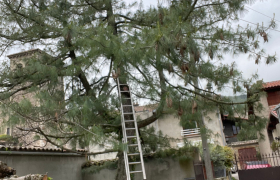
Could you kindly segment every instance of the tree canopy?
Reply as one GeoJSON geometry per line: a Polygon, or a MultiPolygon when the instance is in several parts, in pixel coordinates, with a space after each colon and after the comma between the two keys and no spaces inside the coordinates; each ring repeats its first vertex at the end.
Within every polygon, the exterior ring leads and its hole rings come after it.
{"type": "MultiPolygon", "coordinates": [[[[233,23],[239,20],[239,14],[245,10],[244,5],[253,2],[252,0],[209,0],[168,1],[164,6],[145,8],[140,3],[129,3],[118,0],[2,0],[0,4],[0,49],[2,53],[17,47],[34,47],[42,49],[39,56],[32,56],[22,59],[23,67],[12,69],[7,61],[3,62],[0,74],[2,116],[9,117],[8,121],[14,124],[25,124],[28,128],[18,128],[25,132],[33,132],[39,134],[38,139],[42,138],[54,145],[62,147],[69,142],[86,146],[91,142],[99,144],[109,141],[118,149],[120,140],[120,108],[118,96],[116,90],[116,77],[123,78],[131,86],[134,99],[151,104],[157,104],[157,109],[153,116],[138,122],[139,129],[143,128],[152,123],[165,113],[176,113],[181,120],[182,125],[194,121],[199,121],[201,111],[205,114],[218,108],[223,112],[232,115],[238,113],[242,116],[248,114],[246,110],[259,100],[261,83],[252,86],[256,78],[244,79],[234,63],[230,64],[223,63],[223,55],[228,54],[236,55],[246,53],[258,63],[262,60],[268,64],[276,61],[275,55],[267,55],[259,45],[262,41],[267,42],[268,38],[267,30],[276,26],[273,18],[268,26],[241,26],[233,27],[233,23]],[[230,89],[235,93],[251,92],[251,96],[244,102],[233,102],[229,99],[219,95],[225,88],[230,89]],[[22,95],[21,99],[17,101],[8,101],[21,92],[33,94],[36,99],[35,103],[30,97],[22,95]],[[200,82],[207,84],[206,88],[199,86],[200,82]],[[238,105],[242,104],[247,104],[245,108],[238,105]]],[[[260,131],[264,126],[264,119],[253,113],[243,125],[249,128],[260,131]]],[[[256,105],[255,111],[261,110],[261,105],[256,105]]]]}

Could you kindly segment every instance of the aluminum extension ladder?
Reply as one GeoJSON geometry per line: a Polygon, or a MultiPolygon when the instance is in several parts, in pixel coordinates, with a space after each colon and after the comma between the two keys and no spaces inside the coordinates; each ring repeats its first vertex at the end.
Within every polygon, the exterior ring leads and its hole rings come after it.
{"type": "Polygon", "coordinates": [[[131,180],[131,176],[130,175],[134,173],[143,173],[143,179],[146,179],[145,167],[144,166],[143,156],[138,129],[137,122],[135,116],[135,112],[133,107],[133,103],[131,95],[129,86],[126,84],[120,84],[119,79],[118,77],[117,80],[118,91],[121,103],[121,116],[123,137],[122,142],[126,145],[128,146],[124,148],[124,155],[125,167],[127,178],[127,180],[131,180]],[[140,169],[134,170],[132,172],[132,165],[138,165],[136,164],[141,164],[140,169]]]}

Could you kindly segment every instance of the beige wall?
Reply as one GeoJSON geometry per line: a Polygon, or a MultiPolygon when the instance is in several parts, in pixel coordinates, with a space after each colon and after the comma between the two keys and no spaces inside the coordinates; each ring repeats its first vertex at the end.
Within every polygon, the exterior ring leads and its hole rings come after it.
{"type": "MultiPolygon", "coordinates": [[[[272,151],[270,147],[270,144],[267,131],[267,128],[263,129],[261,133],[264,135],[264,139],[262,141],[260,138],[259,143],[259,147],[260,153],[264,154],[265,153],[271,153],[272,151]]],[[[267,98],[266,96],[262,96],[260,99],[260,102],[263,106],[263,110],[260,112],[256,112],[256,115],[262,117],[269,119],[270,115],[270,110],[268,105],[267,98]]],[[[267,124],[269,122],[268,120],[267,124]]],[[[260,137],[259,134],[258,137],[260,137]]]]}
{"type": "Polygon", "coordinates": [[[208,115],[204,117],[204,122],[206,126],[211,131],[211,139],[213,139],[215,143],[220,145],[225,146],[225,137],[224,137],[222,121],[220,117],[220,115],[217,110],[217,112],[213,112],[206,114],[208,115]]]}
{"type": "MultiPolygon", "coordinates": [[[[183,142],[183,138],[185,138],[180,134],[183,129],[181,125],[180,124],[180,119],[175,115],[164,115],[149,126],[153,126],[156,130],[157,131],[162,131],[163,134],[176,139],[178,139],[181,141],[171,142],[171,146],[173,147],[177,147],[177,143],[183,142]]],[[[224,146],[225,144],[225,140],[224,138],[222,121],[217,111],[217,112],[209,113],[204,117],[204,121],[207,128],[212,131],[211,137],[211,141],[212,141],[217,144],[224,146]]],[[[152,116],[152,112],[146,111],[142,112],[137,112],[136,115],[138,119],[144,119],[149,117],[152,116]]],[[[186,137],[188,142],[189,141],[199,141],[201,140],[200,136],[195,135],[197,136],[192,136],[186,137]]]]}

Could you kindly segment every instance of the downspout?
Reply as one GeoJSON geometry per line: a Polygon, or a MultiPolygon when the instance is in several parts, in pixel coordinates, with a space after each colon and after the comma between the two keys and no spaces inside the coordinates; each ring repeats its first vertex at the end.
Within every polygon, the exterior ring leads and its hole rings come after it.
{"type": "Polygon", "coordinates": [[[221,118],[221,115],[219,109],[217,110],[219,125],[220,125],[220,129],[223,142],[223,146],[226,146],[225,136],[223,130],[223,126],[221,118]]]}

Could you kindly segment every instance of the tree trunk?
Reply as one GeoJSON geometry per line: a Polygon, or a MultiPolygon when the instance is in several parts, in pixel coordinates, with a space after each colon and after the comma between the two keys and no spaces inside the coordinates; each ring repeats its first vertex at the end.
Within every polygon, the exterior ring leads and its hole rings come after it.
{"type": "MultiPolygon", "coordinates": [[[[201,132],[201,136],[203,152],[203,157],[205,165],[207,180],[213,180],[213,171],[211,162],[210,153],[209,147],[207,141],[207,136],[205,130],[202,130],[201,132]]],[[[202,126],[199,128],[205,128],[205,125],[203,121],[203,116],[202,119],[202,126]]]]}
{"type": "Polygon", "coordinates": [[[127,180],[125,168],[124,157],[124,155],[122,151],[119,151],[117,155],[118,159],[118,163],[117,174],[115,180],[127,180]]]}
{"type": "MultiPolygon", "coordinates": [[[[201,119],[198,123],[200,128],[200,133],[202,142],[203,154],[203,159],[205,164],[205,168],[206,172],[207,180],[213,180],[213,171],[211,162],[209,146],[208,147],[207,138],[206,129],[203,114],[201,110],[200,109],[201,115],[201,119]]],[[[198,86],[198,77],[194,83],[197,88],[198,86]]],[[[195,91],[200,91],[197,89],[195,89],[195,91]]]]}

